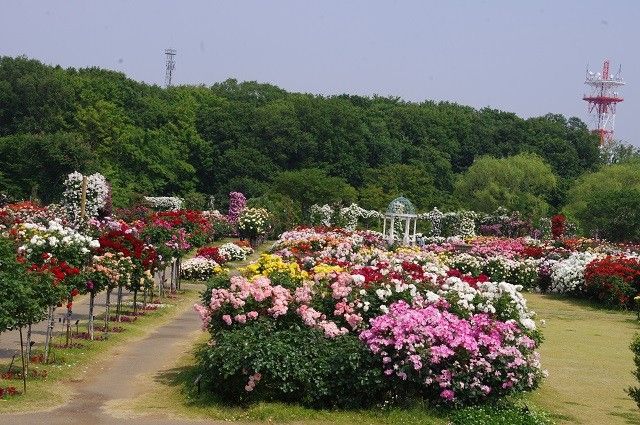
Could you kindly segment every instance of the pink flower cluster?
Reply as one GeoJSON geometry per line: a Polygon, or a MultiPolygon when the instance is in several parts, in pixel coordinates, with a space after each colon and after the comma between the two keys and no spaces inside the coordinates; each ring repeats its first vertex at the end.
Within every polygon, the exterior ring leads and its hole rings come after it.
{"type": "Polygon", "coordinates": [[[257,383],[261,380],[262,376],[260,373],[256,372],[256,373],[250,376],[248,382],[245,387],[246,392],[250,392],[254,390],[257,383]]]}
{"type": "Polygon", "coordinates": [[[170,240],[164,243],[170,249],[177,252],[185,252],[191,248],[191,244],[187,240],[187,231],[183,228],[179,228],[176,234],[172,235],[170,240]]]}
{"type": "Polygon", "coordinates": [[[260,314],[265,314],[274,319],[287,314],[292,295],[289,290],[279,285],[273,286],[267,277],[259,276],[250,281],[241,276],[232,276],[229,288],[213,288],[211,294],[211,300],[208,307],[198,306],[196,308],[206,326],[210,325],[212,316],[219,316],[222,321],[230,326],[233,322],[243,324],[251,320],[256,320],[260,314]]]}
{"type": "Polygon", "coordinates": [[[461,318],[439,306],[413,307],[403,300],[389,306],[389,312],[371,320],[371,327],[360,334],[360,338],[373,352],[381,357],[386,375],[394,375],[403,380],[411,380],[423,386],[428,393],[437,393],[443,402],[478,401],[491,396],[501,396],[513,391],[521,391],[534,388],[542,375],[534,341],[522,333],[514,321],[504,322],[493,319],[486,314],[476,314],[467,319],[461,318]]]}
{"type": "Polygon", "coordinates": [[[305,325],[319,329],[323,331],[326,337],[333,338],[348,333],[348,329],[338,326],[335,322],[327,320],[326,316],[323,313],[319,312],[313,308],[303,304],[304,305],[299,306],[296,312],[301,318],[305,325]]]}
{"type": "Polygon", "coordinates": [[[478,238],[472,242],[472,247],[469,253],[476,256],[487,257],[498,256],[502,256],[506,258],[513,258],[521,254],[524,250],[526,245],[522,239],[496,238],[478,238]]]}
{"type": "Polygon", "coordinates": [[[340,299],[345,298],[351,293],[352,289],[353,281],[352,276],[347,273],[340,273],[337,278],[330,286],[332,290],[332,295],[334,299],[340,299]]]}

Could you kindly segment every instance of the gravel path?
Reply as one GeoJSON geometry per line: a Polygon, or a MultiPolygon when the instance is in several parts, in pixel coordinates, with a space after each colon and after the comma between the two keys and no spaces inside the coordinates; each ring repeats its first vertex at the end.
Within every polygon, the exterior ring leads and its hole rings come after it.
{"type": "MultiPolygon", "coordinates": [[[[99,371],[87,376],[84,380],[70,385],[75,394],[71,401],[50,411],[0,415],[0,425],[28,425],[35,424],[66,425],[74,424],[91,425],[121,424],[134,425],[174,425],[219,424],[228,423],[224,421],[177,419],[161,414],[147,414],[139,416],[125,416],[129,413],[118,408],[118,402],[139,397],[145,393],[145,383],[148,378],[158,375],[174,367],[175,360],[187,350],[192,349],[192,342],[201,330],[201,321],[190,305],[186,305],[174,320],[157,328],[144,338],[127,345],[113,348],[113,357],[102,364],[99,371]]],[[[0,343],[0,360],[13,356],[19,349],[19,337],[16,331],[3,334],[0,343]]],[[[80,297],[75,301],[72,321],[88,318],[88,297],[80,297]]],[[[44,340],[46,323],[41,323],[33,326],[33,339],[40,345],[44,340]]],[[[245,261],[233,264],[232,269],[236,269],[257,258],[269,245],[265,244],[245,261]]],[[[96,298],[95,315],[104,311],[105,293],[96,298]]],[[[53,332],[61,332],[62,324],[57,319],[65,314],[66,309],[60,307],[56,312],[56,327],[53,332]]],[[[193,285],[194,288],[203,289],[204,285],[193,285]]],[[[112,308],[114,308],[115,296],[112,296],[112,308]]]]}
{"type": "Polygon", "coordinates": [[[72,384],[72,388],[76,394],[70,402],[54,410],[45,412],[12,414],[0,416],[0,424],[22,425],[31,424],[113,424],[146,425],[216,423],[209,421],[175,420],[163,415],[131,417],[122,417],[116,409],[108,409],[108,403],[123,399],[131,399],[143,394],[145,389],[143,376],[153,375],[171,367],[174,361],[186,347],[192,347],[188,342],[193,339],[200,328],[200,320],[190,306],[185,306],[183,311],[172,321],[156,329],[146,337],[127,346],[115,348],[113,357],[104,364],[97,373],[90,376],[84,381],[72,384]]]}

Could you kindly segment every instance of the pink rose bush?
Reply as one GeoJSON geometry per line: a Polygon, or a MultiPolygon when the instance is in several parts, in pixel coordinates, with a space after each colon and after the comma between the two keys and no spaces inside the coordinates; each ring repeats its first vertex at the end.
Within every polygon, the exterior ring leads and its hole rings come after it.
{"type": "MultiPolygon", "coordinates": [[[[254,342],[238,346],[239,335],[255,335],[259,328],[262,343],[276,347],[287,346],[286,352],[300,350],[293,342],[297,337],[309,341],[303,344],[321,344],[335,356],[337,347],[350,347],[340,359],[333,358],[332,363],[346,362],[356,376],[369,376],[371,392],[383,397],[390,392],[419,394],[435,403],[450,404],[470,404],[536,388],[543,375],[536,349],[541,338],[520,287],[504,281],[495,282],[485,275],[453,269],[452,254],[416,248],[386,249],[379,235],[372,232],[303,228],[284,233],[271,252],[243,269],[243,275],[213,280],[196,309],[212,336],[209,351],[202,361],[224,383],[242,389],[255,399],[268,392],[271,398],[287,399],[288,389],[296,386],[291,380],[268,365],[281,364],[284,369],[293,367],[283,358],[264,351],[254,342]],[[361,359],[356,364],[348,363],[349,356],[361,359]],[[238,351],[229,359],[228,352],[233,346],[238,351]]],[[[326,360],[313,351],[305,354],[306,378],[324,370],[326,360]]],[[[495,259],[497,243],[482,251],[482,261],[495,259]]],[[[522,245],[514,243],[506,246],[515,252],[505,260],[514,261],[522,245]]],[[[328,388],[330,404],[340,404],[328,388]]],[[[302,398],[307,384],[299,384],[302,398]]],[[[315,381],[336,379],[327,375],[315,381]]]]}
{"type": "Polygon", "coordinates": [[[428,397],[446,402],[465,404],[481,401],[489,397],[503,396],[516,391],[526,391],[536,387],[542,375],[535,341],[525,334],[514,321],[502,322],[485,313],[471,315],[467,320],[447,311],[447,304],[443,302],[422,306],[412,306],[403,300],[389,306],[389,312],[371,320],[370,328],[360,334],[361,340],[381,359],[385,374],[413,383],[428,397]]]}
{"type": "Polygon", "coordinates": [[[255,320],[261,315],[276,319],[287,314],[292,295],[289,290],[279,285],[273,285],[267,277],[257,276],[251,280],[241,276],[232,276],[228,288],[216,288],[212,289],[208,308],[197,305],[197,310],[203,320],[209,323],[213,317],[229,326],[235,323],[244,324],[248,321],[255,320]]]}

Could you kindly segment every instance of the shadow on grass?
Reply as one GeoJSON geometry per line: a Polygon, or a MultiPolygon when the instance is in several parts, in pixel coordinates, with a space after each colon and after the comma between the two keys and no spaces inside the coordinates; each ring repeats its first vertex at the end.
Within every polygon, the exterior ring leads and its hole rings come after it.
{"type": "Polygon", "coordinates": [[[609,412],[609,415],[620,418],[625,421],[626,424],[630,424],[637,425],[640,423],[636,414],[628,413],[617,412],[611,411],[613,412],[609,412]]]}
{"type": "Polygon", "coordinates": [[[540,293],[539,296],[544,299],[563,302],[571,305],[577,307],[588,310],[601,312],[609,314],[626,314],[632,322],[637,322],[638,320],[637,312],[634,310],[618,307],[607,306],[592,299],[584,298],[577,298],[574,296],[562,294],[546,293],[540,293]]]}

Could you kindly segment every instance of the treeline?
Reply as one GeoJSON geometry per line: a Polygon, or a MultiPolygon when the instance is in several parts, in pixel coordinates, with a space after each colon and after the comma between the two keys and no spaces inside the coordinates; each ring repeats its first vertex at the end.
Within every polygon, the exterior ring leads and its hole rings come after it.
{"type": "MultiPolygon", "coordinates": [[[[536,154],[549,166],[556,180],[551,191],[545,191],[543,201],[554,211],[562,207],[572,182],[585,172],[596,170],[602,161],[596,139],[581,120],[553,114],[525,120],[511,113],[486,108],[481,110],[446,102],[407,102],[397,98],[341,95],[328,97],[288,92],[272,85],[230,80],[210,86],[182,86],[166,89],[137,82],[120,73],[96,68],[64,69],[25,58],[0,57],[0,190],[15,198],[37,198],[47,203],[59,199],[64,177],[71,171],[103,173],[113,185],[114,205],[127,206],[141,195],[180,195],[196,204],[205,202],[210,194],[216,197],[216,206],[224,208],[229,191],[242,191],[249,197],[270,197],[304,210],[313,202],[359,202],[363,207],[382,209],[390,199],[401,194],[411,199],[420,209],[465,207],[468,190],[455,190],[459,178],[479,156],[507,157],[522,153],[536,154]]],[[[526,186],[527,176],[520,176],[526,186]]]]}

